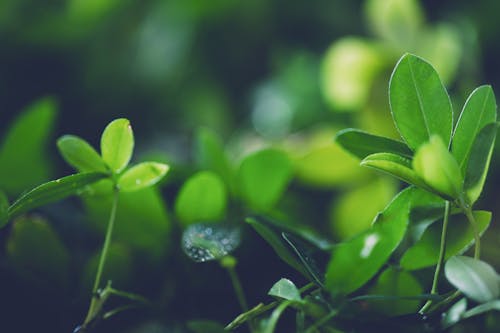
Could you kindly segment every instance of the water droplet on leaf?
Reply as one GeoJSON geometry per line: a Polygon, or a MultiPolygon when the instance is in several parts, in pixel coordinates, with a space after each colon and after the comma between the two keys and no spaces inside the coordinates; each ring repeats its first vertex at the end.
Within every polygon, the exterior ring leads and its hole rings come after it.
{"type": "Polygon", "coordinates": [[[236,248],[240,243],[241,238],[239,228],[225,226],[221,225],[205,224],[195,224],[188,227],[184,232],[182,238],[182,247],[187,256],[197,262],[203,262],[218,259],[228,254],[236,248]]]}

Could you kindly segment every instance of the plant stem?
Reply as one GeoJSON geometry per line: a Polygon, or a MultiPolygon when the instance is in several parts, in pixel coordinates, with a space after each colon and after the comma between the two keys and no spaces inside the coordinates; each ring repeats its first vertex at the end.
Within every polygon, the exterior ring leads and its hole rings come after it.
{"type": "Polygon", "coordinates": [[[83,325],[86,325],[94,319],[96,315],[99,311],[103,304],[98,292],[101,281],[102,276],[109,249],[116,216],[116,212],[118,203],[119,191],[115,187],[113,195],[113,200],[105,237],[98,266],[94,283],[92,291],[92,297],[88,312],[85,320],[83,325]]]}
{"type": "MultiPolygon", "coordinates": [[[[449,218],[450,202],[446,200],[445,205],[445,210],[444,214],[442,231],[441,235],[439,256],[434,275],[430,294],[437,294],[438,284],[444,262],[445,257],[446,253],[446,237],[449,218]]],[[[422,314],[428,310],[432,304],[433,300],[428,300],[420,310],[419,312],[422,314]]]]}
{"type": "Polygon", "coordinates": [[[469,222],[472,226],[474,235],[475,243],[474,255],[474,259],[480,259],[480,247],[481,249],[480,240],[480,236],[474,216],[470,207],[468,206],[467,206],[462,207],[462,208],[469,222]]]}

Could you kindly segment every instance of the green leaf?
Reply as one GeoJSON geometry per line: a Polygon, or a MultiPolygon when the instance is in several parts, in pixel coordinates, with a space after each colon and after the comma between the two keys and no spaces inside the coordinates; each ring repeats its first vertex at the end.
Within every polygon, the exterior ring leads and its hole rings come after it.
{"type": "MultiPolygon", "coordinates": [[[[405,270],[415,270],[425,268],[436,264],[438,260],[440,241],[442,226],[442,221],[430,225],[420,239],[410,248],[406,252],[401,259],[400,264],[405,270]]],[[[471,246],[474,240],[474,230],[463,214],[458,214],[450,216],[449,226],[447,236],[446,259],[454,255],[461,254],[471,246]]],[[[474,211],[473,213],[479,232],[483,232],[488,228],[491,218],[491,213],[484,211],[474,211]]]]}
{"type": "Polygon", "coordinates": [[[200,222],[219,221],[224,218],[226,213],[227,199],[227,192],[224,184],[217,174],[210,171],[201,171],[190,177],[182,186],[177,196],[175,204],[175,211],[177,216],[185,227],[186,226],[193,223],[200,222]]]}
{"type": "Polygon", "coordinates": [[[13,223],[12,229],[6,244],[6,257],[20,275],[34,284],[50,290],[63,289],[69,287],[70,269],[70,257],[68,251],[58,236],[47,222],[40,218],[28,218],[22,217],[13,223]]]}
{"type": "Polygon", "coordinates": [[[190,332],[197,333],[222,333],[227,332],[224,330],[224,326],[214,321],[204,320],[194,320],[187,322],[187,326],[190,331],[190,332]]]}
{"type": "Polygon", "coordinates": [[[283,299],[287,300],[300,302],[302,299],[300,293],[298,289],[293,282],[286,278],[282,278],[277,282],[273,286],[269,291],[268,295],[277,297],[283,299]]]}
{"type": "Polygon", "coordinates": [[[374,295],[380,295],[401,297],[401,299],[379,300],[375,302],[369,302],[376,312],[391,316],[401,315],[416,312],[421,301],[404,299],[404,297],[409,297],[419,295],[423,292],[422,286],[414,276],[407,272],[390,267],[389,266],[377,279],[374,285],[369,290],[369,294],[374,295]]]}
{"type": "Polygon", "coordinates": [[[118,186],[121,191],[127,192],[131,192],[139,190],[153,185],[160,181],[166,174],[169,170],[169,166],[165,164],[161,163],[153,162],[145,162],[138,164],[127,170],[119,177],[118,182],[118,186]]]}
{"type": "Polygon", "coordinates": [[[246,156],[242,162],[238,171],[239,188],[242,196],[248,205],[253,209],[260,212],[268,211],[275,205],[282,195],[291,179],[293,170],[291,162],[285,153],[281,151],[273,149],[265,149],[246,156]]]}
{"type": "Polygon", "coordinates": [[[349,128],[338,132],[335,139],[342,147],[354,155],[361,159],[365,158],[369,155],[377,153],[391,153],[410,158],[414,157],[412,151],[402,142],[379,136],[370,134],[360,130],[349,128]]]}
{"type": "Polygon", "coordinates": [[[433,134],[430,141],[420,146],[415,154],[413,161],[413,168],[419,177],[424,180],[426,184],[437,192],[449,198],[456,199],[460,197],[462,193],[463,179],[461,172],[456,160],[448,150],[439,136],[433,134]]]}
{"type": "Polygon", "coordinates": [[[377,153],[368,156],[359,163],[363,166],[369,167],[390,175],[408,183],[427,190],[433,191],[417,174],[411,167],[411,160],[395,154],[389,153],[377,153]]]}
{"type": "Polygon", "coordinates": [[[488,312],[493,310],[500,311],[500,300],[496,299],[479,305],[467,311],[462,315],[462,319],[466,319],[475,316],[488,312]]]}
{"type": "Polygon", "coordinates": [[[487,125],[496,121],[496,100],[491,86],[486,85],[477,88],[471,93],[466,102],[458,120],[453,136],[451,151],[456,160],[463,174],[465,175],[470,154],[474,151],[473,146],[480,131],[487,125]]]}
{"type": "Polygon", "coordinates": [[[0,149],[0,187],[9,195],[15,196],[30,188],[50,179],[52,172],[52,166],[47,153],[47,143],[53,129],[56,112],[56,104],[54,100],[50,98],[46,98],[38,101],[27,108],[15,121],[10,127],[5,136],[0,149]]]}
{"type": "Polygon", "coordinates": [[[451,102],[449,96],[433,66],[421,58],[411,54],[405,54],[399,61],[392,74],[390,82],[389,93],[391,110],[397,128],[409,147],[415,150],[430,139],[434,135],[438,135],[447,146],[451,137],[453,117],[451,102]]]}
{"type": "Polygon", "coordinates": [[[81,173],[68,176],[42,184],[21,196],[9,208],[9,218],[12,218],[30,210],[65,198],[71,195],[80,193],[84,188],[84,187],[104,178],[108,177],[107,174],[95,172],[90,173],[81,173]]]}
{"type": "Polygon", "coordinates": [[[477,302],[484,303],[500,297],[500,288],[499,277],[492,266],[482,261],[473,258],[462,256],[456,256],[450,258],[445,265],[445,275],[449,282],[468,297],[477,302]]]}
{"type": "Polygon", "coordinates": [[[354,291],[363,285],[373,277],[386,262],[392,253],[397,247],[405,235],[409,218],[409,212],[410,204],[415,188],[410,187],[400,192],[386,208],[383,212],[379,214],[371,229],[348,241],[339,244],[333,248],[331,258],[327,268],[326,279],[326,287],[333,295],[338,294],[347,294],[354,291]]]}
{"type": "Polygon", "coordinates": [[[473,144],[467,164],[464,183],[464,189],[468,199],[471,204],[475,202],[479,197],[482,191],[489,167],[499,123],[489,123],[479,131],[473,144]]]}
{"type": "Polygon", "coordinates": [[[467,300],[466,298],[462,298],[457,302],[447,311],[444,314],[441,321],[442,323],[443,329],[449,328],[457,323],[461,320],[464,313],[466,312],[467,308],[467,300]]]}
{"type": "Polygon", "coordinates": [[[122,171],[128,164],[132,156],[134,145],[134,140],[132,128],[128,119],[120,118],[113,121],[107,125],[101,137],[101,150],[102,158],[113,172],[118,173],[122,171]]]}
{"type": "Polygon", "coordinates": [[[7,196],[1,190],[0,193],[0,228],[1,228],[7,224],[8,220],[8,214],[9,202],[7,196]]]}
{"type": "Polygon", "coordinates": [[[106,165],[100,155],[96,152],[94,148],[84,140],[74,135],[65,135],[58,139],[57,144],[59,150],[65,161],[72,166],[79,172],[88,172],[95,171],[106,172],[107,169],[106,165]]]}

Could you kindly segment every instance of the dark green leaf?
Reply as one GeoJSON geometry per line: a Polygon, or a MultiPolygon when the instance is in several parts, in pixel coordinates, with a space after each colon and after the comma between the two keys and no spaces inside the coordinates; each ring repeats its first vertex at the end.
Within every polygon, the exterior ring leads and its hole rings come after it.
{"type": "Polygon", "coordinates": [[[447,92],[434,68],[427,62],[421,58],[411,54],[405,54],[399,61],[392,74],[389,90],[391,111],[397,128],[409,147],[415,150],[430,139],[432,135],[438,135],[447,146],[450,142],[453,118],[451,102],[447,92]]]}
{"type": "Polygon", "coordinates": [[[445,275],[449,282],[468,297],[477,302],[484,303],[500,297],[500,279],[494,268],[485,262],[470,257],[462,256],[453,256],[445,263],[445,275]]]}
{"type": "Polygon", "coordinates": [[[260,212],[268,211],[276,204],[285,190],[292,176],[292,164],[288,157],[284,152],[273,149],[265,149],[249,155],[243,160],[238,171],[239,189],[242,196],[248,205],[253,209],[260,212]]]}
{"type": "Polygon", "coordinates": [[[106,165],[99,154],[95,150],[95,149],[84,140],[76,136],[70,135],[64,135],[56,142],[60,152],[67,163],[74,167],[77,171],[84,172],[98,171],[103,172],[107,171],[106,165]]]}
{"type": "Polygon", "coordinates": [[[1,228],[7,224],[8,220],[8,214],[9,202],[7,197],[1,190],[0,193],[0,228],[1,228]]]}
{"type": "MultiPolygon", "coordinates": [[[[414,244],[403,256],[400,263],[403,268],[409,270],[415,270],[431,266],[436,264],[438,260],[439,248],[442,226],[442,220],[441,222],[432,224],[424,233],[421,239],[414,244]]],[[[449,226],[447,236],[446,258],[462,253],[471,246],[474,240],[474,232],[472,227],[463,214],[459,214],[450,216],[449,226]]],[[[484,232],[489,225],[491,218],[491,213],[484,211],[473,212],[479,232],[484,232]]]]}
{"type": "Polygon", "coordinates": [[[274,296],[283,299],[292,301],[296,301],[298,302],[302,300],[300,293],[298,289],[293,282],[287,279],[283,278],[276,282],[273,286],[268,293],[270,296],[274,296]]]}
{"type": "Polygon", "coordinates": [[[470,203],[474,203],[479,197],[482,191],[489,167],[499,123],[490,123],[480,130],[475,139],[469,157],[465,174],[464,189],[470,203]]]}
{"type": "Polygon", "coordinates": [[[222,333],[227,332],[224,330],[224,326],[214,321],[204,320],[192,320],[187,323],[187,326],[190,331],[190,332],[197,333],[222,333]]]}
{"type": "Polygon", "coordinates": [[[165,175],[169,171],[169,166],[165,164],[161,163],[153,162],[145,162],[138,164],[127,170],[121,175],[118,181],[118,186],[121,191],[127,192],[131,192],[139,190],[153,185],[160,181],[165,175]]]}
{"type": "Polygon", "coordinates": [[[90,173],[81,173],[68,176],[42,184],[23,195],[14,202],[9,208],[9,218],[12,218],[18,215],[33,209],[62,199],[80,192],[87,186],[99,180],[106,178],[107,174],[95,172],[90,173]]]}
{"type": "Polygon", "coordinates": [[[11,126],[5,136],[0,149],[0,188],[9,195],[13,196],[18,195],[27,189],[46,181],[51,178],[51,164],[46,151],[47,142],[49,138],[53,128],[56,111],[56,103],[51,98],[45,98],[28,107],[15,121],[11,126]]]}
{"type": "Polygon", "coordinates": [[[486,85],[476,88],[468,98],[461,113],[454,132],[451,151],[457,161],[462,172],[465,175],[470,154],[474,151],[473,145],[479,132],[487,125],[496,121],[496,100],[491,86],[486,85]]]}
{"type": "Polygon", "coordinates": [[[132,128],[128,119],[120,118],[109,123],[104,130],[101,137],[101,154],[103,159],[111,170],[116,173],[121,172],[128,164],[132,156],[134,145],[134,140],[132,128]]]}
{"type": "Polygon", "coordinates": [[[369,155],[377,153],[391,153],[403,156],[408,158],[412,158],[413,154],[411,150],[402,142],[379,136],[370,134],[360,130],[349,128],[338,132],[335,139],[342,147],[354,155],[361,159],[365,158],[369,155]]]}
{"type": "Polygon", "coordinates": [[[415,189],[413,188],[407,188],[398,194],[382,213],[379,214],[371,229],[348,241],[339,244],[333,248],[331,258],[327,268],[326,279],[326,286],[329,291],[334,294],[347,294],[354,291],[363,285],[375,275],[386,262],[402,240],[406,231],[409,218],[409,211],[411,199],[415,189]]]}
{"type": "Polygon", "coordinates": [[[224,218],[226,213],[227,199],[227,193],[225,185],[216,173],[209,171],[201,171],[190,177],[182,186],[176,199],[175,206],[176,215],[185,226],[193,223],[200,222],[219,221],[224,218]]]}

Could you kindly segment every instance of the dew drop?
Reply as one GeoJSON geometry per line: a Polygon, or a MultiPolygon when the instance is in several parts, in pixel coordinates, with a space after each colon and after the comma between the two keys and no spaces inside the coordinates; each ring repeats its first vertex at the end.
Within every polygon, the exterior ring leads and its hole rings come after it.
{"type": "Polygon", "coordinates": [[[184,232],[182,238],[182,247],[187,256],[196,262],[203,262],[218,259],[228,254],[236,248],[240,243],[240,232],[239,228],[231,227],[219,225],[195,224],[188,227],[184,232]]]}

